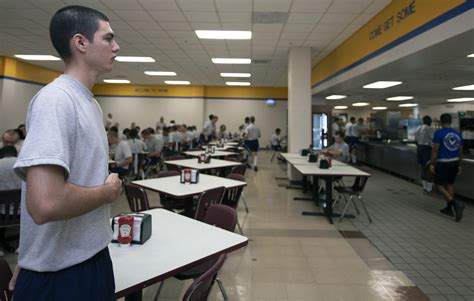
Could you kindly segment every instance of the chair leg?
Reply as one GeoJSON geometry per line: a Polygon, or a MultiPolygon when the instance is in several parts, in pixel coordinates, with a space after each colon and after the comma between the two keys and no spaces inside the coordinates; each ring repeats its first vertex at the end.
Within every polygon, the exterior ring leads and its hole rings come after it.
{"type": "Polygon", "coordinates": [[[241,235],[245,235],[244,234],[241,227],[240,223],[237,218],[237,226],[241,235]]]}
{"type": "Polygon", "coordinates": [[[224,301],[228,301],[229,300],[224,287],[221,280],[217,277],[216,278],[216,282],[217,282],[223,297],[224,301]]]}
{"type": "Polygon", "coordinates": [[[344,216],[350,204],[354,202],[352,200],[353,196],[351,195],[341,215],[339,222],[342,222],[344,216]]]}
{"type": "Polygon", "coordinates": [[[156,293],[154,297],[154,301],[157,301],[162,288],[165,281],[164,279],[162,282],[161,280],[161,282],[156,293]]]}
{"type": "Polygon", "coordinates": [[[241,198],[244,204],[246,212],[247,212],[248,215],[249,211],[246,200],[245,199],[243,191],[241,194],[241,198]]]}
{"type": "Polygon", "coordinates": [[[371,217],[369,213],[361,196],[359,195],[358,194],[358,198],[361,203],[364,210],[367,215],[369,222],[372,223],[372,221],[371,217]]]}
{"type": "Polygon", "coordinates": [[[340,195],[342,194],[338,194],[332,205],[332,206],[334,209],[336,205],[342,196],[340,195]]]}

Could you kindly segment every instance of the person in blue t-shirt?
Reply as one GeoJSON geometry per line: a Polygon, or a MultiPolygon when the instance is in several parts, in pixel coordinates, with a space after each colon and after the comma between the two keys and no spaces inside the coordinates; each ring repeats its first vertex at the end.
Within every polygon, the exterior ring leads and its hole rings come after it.
{"type": "Polygon", "coordinates": [[[451,124],[452,118],[450,114],[445,113],[440,116],[441,129],[438,130],[434,133],[430,167],[431,171],[435,174],[435,182],[439,190],[443,195],[447,202],[447,206],[439,211],[449,216],[455,216],[455,219],[458,223],[462,218],[464,207],[460,202],[454,199],[454,195],[453,186],[456,176],[461,173],[461,168],[460,163],[462,159],[462,151],[463,141],[459,132],[451,128],[451,124]]]}

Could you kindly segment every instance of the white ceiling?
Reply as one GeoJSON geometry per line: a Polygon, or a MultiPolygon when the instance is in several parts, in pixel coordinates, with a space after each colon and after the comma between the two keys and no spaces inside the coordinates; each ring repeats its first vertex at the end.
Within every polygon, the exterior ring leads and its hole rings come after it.
{"type": "MultiPolygon", "coordinates": [[[[312,48],[312,61],[313,65],[346,39],[386,6],[391,0],[97,0],[0,0],[0,55],[12,56],[16,54],[56,54],[49,40],[48,27],[51,17],[57,9],[69,4],[79,4],[95,8],[103,12],[109,17],[121,48],[120,55],[150,56],[156,59],[156,63],[116,63],[112,72],[105,77],[126,78],[137,84],[162,84],[167,77],[147,77],[143,72],[147,70],[160,71],[174,71],[179,75],[173,80],[187,80],[196,85],[224,85],[225,80],[219,76],[220,72],[250,72],[252,86],[287,86],[287,56],[289,48],[293,46],[306,46],[312,48]],[[198,29],[249,30],[253,31],[253,39],[248,41],[231,41],[199,40],[193,31],[198,29]],[[266,64],[235,65],[215,65],[211,63],[211,57],[235,57],[250,58],[254,60],[269,60],[266,64]],[[253,22],[258,13],[271,13],[266,17],[275,17],[275,13],[288,13],[288,19],[282,23],[266,24],[260,17],[258,22],[253,22]]],[[[61,71],[63,67],[62,62],[35,62],[35,64],[61,71]]]]}
{"type": "Polygon", "coordinates": [[[446,100],[451,98],[474,97],[474,91],[456,91],[451,88],[474,84],[474,59],[466,56],[474,52],[474,29],[464,33],[385,65],[339,84],[337,84],[314,95],[313,99],[319,102],[324,101],[326,96],[336,94],[349,96],[341,100],[327,100],[326,104],[335,105],[346,105],[350,107],[353,102],[370,102],[369,108],[373,106],[386,106],[390,108],[395,108],[401,103],[417,103],[421,106],[436,104],[447,104],[446,100]],[[365,89],[361,86],[380,80],[391,81],[402,81],[404,84],[385,89],[365,89]],[[398,102],[387,101],[386,98],[395,96],[414,96],[416,99],[398,102]]]}

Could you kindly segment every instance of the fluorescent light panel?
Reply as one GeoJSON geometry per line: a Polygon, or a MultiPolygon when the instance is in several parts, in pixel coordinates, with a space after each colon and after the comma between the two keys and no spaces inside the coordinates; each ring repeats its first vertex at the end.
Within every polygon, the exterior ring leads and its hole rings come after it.
{"type": "Polygon", "coordinates": [[[366,85],[364,85],[363,88],[370,89],[383,89],[391,87],[402,84],[402,82],[398,81],[379,81],[366,85]]]}
{"type": "Polygon", "coordinates": [[[385,100],[392,101],[400,101],[414,99],[414,97],[412,96],[398,96],[394,97],[390,97],[385,100]]]}
{"type": "Polygon", "coordinates": [[[13,55],[16,57],[24,60],[41,61],[57,61],[61,60],[61,59],[55,56],[51,55],[13,55]]]}
{"type": "Polygon", "coordinates": [[[252,84],[249,82],[226,82],[225,84],[229,86],[249,86],[252,84]]]}
{"type": "Polygon", "coordinates": [[[223,77],[233,77],[238,78],[236,77],[241,78],[250,78],[251,76],[251,74],[249,73],[220,73],[220,76],[223,77]]]}
{"type": "Polygon", "coordinates": [[[171,80],[167,80],[166,79],[165,84],[174,85],[190,85],[190,82],[188,81],[177,81],[171,80]]]}
{"type": "Polygon", "coordinates": [[[163,71],[146,71],[144,72],[146,75],[153,76],[176,76],[176,74],[175,72],[163,71]]]}
{"type": "Polygon", "coordinates": [[[345,106],[335,106],[334,109],[346,109],[349,107],[345,106]]]}
{"type": "Polygon", "coordinates": [[[211,58],[212,62],[215,64],[249,64],[251,63],[251,59],[247,58],[211,58]]]}
{"type": "Polygon", "coordinates": [[[370,105],[370,103],[364,102],[356,102],[358,103],[353,103],[352,106],[359,107],[366,106],[370,105]]]}
{"type": "Polygon", "coordinates": [[[453,90],[461,90],[463,91],[474,90],[474,84],[470,85],[463,86],[455,87],[454,86],[453,90]]]}
{"type": "Polygon", "coordinates": [[[474,98],[470,97],[464,97],[466,98],[461,98],[447,99],[447,102],[465,102],[474,101],[474,98]]]}
{"type": "Polygon", "coordinates": [[[404,104],[400,104],[397,106],[402,107],[415,107],[419,105],[415,103],[406,103],[404,104]]]}
{"type": "Polygon", "coordinates": [[[386,110],[387,108],[388,107],[379,106],[378,107],[374,107],[371,109],[376,110],[386,110]]]}
{"type": "Polygon", "coordinates": [[[474,53],[469,55],[466,57],[473,58],[474,58],[474,53]]]}
{"type": "Polygon", "coordinates": [[[145,62],[143,63],[150,62],[155,62],[155,59],[151,58],[153,57],[148,57],[130,56],[118,56],[114,59],[120,62],[145,62]]]}
{"type": "Polygon", "coordinates": [[[104,79],[103,81],[107,83],[118,84],[126,84],[130,83],[130,80],[122,79],[104,79]]]}
{"type": "Polygon", "coordinates": [[[331,96],[327,96],[326,99],[331,100],[343,99],[347,97],[346,95],[329,95],[331,96]]]}
{"type": "Polygon", "coordinates": [[[252,38],[252,32],[250,31],[237,31],[217,30],[195,30],[196,35],[201,39],[215,39],[236,40],[248,40],[252,38]]]}

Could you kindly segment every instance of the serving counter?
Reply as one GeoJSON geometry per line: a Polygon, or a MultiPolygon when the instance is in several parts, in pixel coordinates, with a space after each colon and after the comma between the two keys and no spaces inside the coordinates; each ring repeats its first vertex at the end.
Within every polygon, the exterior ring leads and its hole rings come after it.
{"type": "MultiPolygon", "coordinates": [[[[421,182],[421,167],[417,164],[416,153],[416,146],[401,144],[391,144],[379,142],[359,142],[358,161],[404,177],[417,182],[421,182]]],[[[462,174],[457,177],[454,187],[455,193],[467,198],[474,199],[474,187],[473,183],[474,175],[474,158],[465,158],[462,162],[462,174]]]]}

